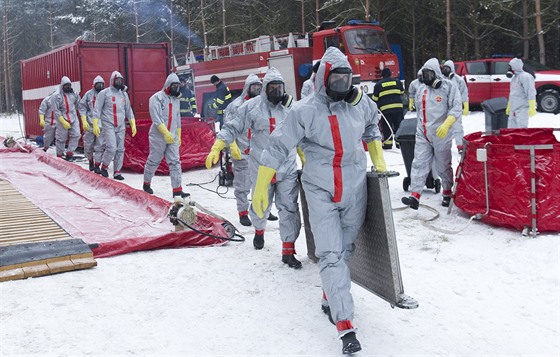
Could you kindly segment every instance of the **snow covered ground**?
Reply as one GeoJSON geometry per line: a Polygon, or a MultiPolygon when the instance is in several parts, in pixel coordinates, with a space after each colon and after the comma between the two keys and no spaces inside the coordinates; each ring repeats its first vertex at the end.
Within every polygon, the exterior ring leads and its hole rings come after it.
{"type": "MultiPolygon", "coordinates": [[[[244,243],[231,243],[223,247],[175,249],[133,253],[99,260],[97,268],[32,279],[0,283],[0,355],[140,355],[241,356],[340,355],[341,344],[334,328],[320,309],[321,287],[317,266],[307,258],[303,229],[296,247],[304,268],[296,272],[281,263],[281,246],[277,222],[269,222],[263,251],[254,250],[252,244],[253,228],[236,225],[248,240],[244,243]]],[[[432,213],[422,208],[418,211],[406,210],[393,211],[405,292],[419,301],[417,310],[392,309],[388,303],[354,284],[352,290],[355,302],[355,323],[363,349],[358,355],[443,355],[529,355],[560,356],[560,234],[542,234],[535,238],[522,237],[518,231],[490,226],[475,220],[461,233],[453,235],[440,233],[420,223],[432,213]]],[[[195,186],[187,188],[195,200],[233,222],[238,223],[232,189],[221,198],[215,192],[217,181],[202,186],[211,191],[195,186]]],[[[426,190],[421,202],[437,209],[441,215],[433,224],[441,228],[456,230],[468,224],[468,217],[455,208],[449,216],[440,204],[441,196],[426,190]]],[[[393,149],[384,153],[389,169],[401,172],[401,177],[390,179],[393,208],[401,207],[402,179],[406,174],[400,151],[393,149]]],[[[183,184],[211,182],[218,172],[216,167],[211,170],[199,169],[183,173],[183,184]]],[[[0,116],[0,135],[21,136],[17,116],[0,116]]],[[[530,127],[560,127],[560,115],[539,114],[530,121],[530,127]]],[[[474,112],[463,120],[466,133],[484,130],[484,113],[474,112]]],[[[156,176],[153,183],[155,194],[170,200],[170,182],[167,176],[156,176]]],[[[126,184],[141,190],[142,174],[124,173],[126,184]]],[[[459,156],[454,150],[454,166],[459,156]]]]}

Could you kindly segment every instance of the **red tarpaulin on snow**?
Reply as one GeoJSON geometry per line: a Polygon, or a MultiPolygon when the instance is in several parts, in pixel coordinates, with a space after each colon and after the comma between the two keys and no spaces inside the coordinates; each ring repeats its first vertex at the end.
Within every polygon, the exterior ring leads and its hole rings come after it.
{"type": "MultiPolygon", "coordinates": [[[[180,150],[182,171],[192,168],[205,166],[205,160],[215,140],[214,124],[213,120],[206,121],[206,120],[199,121],[199,118],[183,118],[181,122],[182,130],[182,144],[180,150]]],[[[133,139],[130,133],[130,128],[127,128],[127,133],[125,136],[125,154],[123,162],[123,169],[127,169],[136,172],[142,173],[149,153],[149,143],[148,136],[152,121],[140,121],[136,123],[137,127],[137,134],[133,139]]],[[[164,157],[156,172],[158,174],[169,174],[169,168],[164,157]]]]}
{"type": "MultiPolygon", "coordinates": [[[[110,179],[103,178],[92,172],[43,152],[41,149],[28,147],[7,149],[3,145],[0,149],[0,178],[8,181],[74,238],[81,239],[88,244],[99,244],[93,251],[95,257],[106,257],[141,250],[174,247],[192,247],[224,244],[226,241],[210,237],[190,230],[175,232],[174,227],[166,216],[170,207],[170,202],[110,179]]],[[[198,212],[194,227],[200,231],[221,237],[228,237],[220,219],[198,212]]]]}
{"type": "Polygon", "coordinates": [[[458,169],[461,173],[457,181],[457,187],[454,199],[455,205],[470,215],[486,212],[486,197],[484,163],[477,161],[476,149],[485,147],[487,151],[489,213],[481,221],[500,226],[511,227],[521,230],[525,227],[532,228],[532,220],[535,216],[537,231],[560,231],[560,144],[554,135],[552,128],[533,128],[529,129],[500,129],[499,134],[483,136],[481,132],[465,135],[466,149],[464,160],[458,169]],[[531,146],[534,150],[536,188],[534,196],[531,190],[531,146]],[[532,214],[532,197],[536,201],[536,216],[532,214]]]}

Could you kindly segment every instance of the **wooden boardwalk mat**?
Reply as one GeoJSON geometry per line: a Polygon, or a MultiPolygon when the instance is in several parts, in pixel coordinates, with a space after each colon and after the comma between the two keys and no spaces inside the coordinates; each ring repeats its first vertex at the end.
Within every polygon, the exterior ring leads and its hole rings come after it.
{"type": "Polygon", "coordinates": [[[45,275],[80,269],[90,268],[97,265],[89,246],[81,240],[74,239],[41,210],[20,193],[7,181],[0,179],[0,281],[12,280],[45,275]]]}

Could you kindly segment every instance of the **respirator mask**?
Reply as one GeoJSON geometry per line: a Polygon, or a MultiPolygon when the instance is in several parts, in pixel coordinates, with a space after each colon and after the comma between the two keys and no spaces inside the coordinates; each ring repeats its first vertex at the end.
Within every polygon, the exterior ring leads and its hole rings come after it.
{"type": "Polygon", "coordinates": [[[253,98],[260,94],[262,90],[262,84],[260,83],[252,83],[254,84],[250,84],[247,95],[248,93],[249,98],[253,98]]]}
{"type": "Polygon", "coordinates": [[[281,102],[284,96],[285,91],[284,90],[284,82],[280,81],[273,81],[269,83],[268,83],[266,87],[266,96],[269,102],[270,102],[275,105],[276,105],[281,102]]]}
{"type": "Polygon", "coordinates": [[[506,73],[506,77],[508,78],[512,78],[514,76],[514,72],[512,68],[510,67],[512,66],[508,66],[508,71],[506,73]]]}
{"type": "Polygon", "coordinates": [[[104,83],[100,82],[96,82],[98,83],[95,83],[94,88],[97,92],[99,92],[104,89],[104,83]]]}
{"type": "Polygon", "coordinates": [[[180,85],[180,83],[172,83],[169,88],[169,95],[171,96],[178,97],[180,94],[180,89],[179,91],[180,85]]]}
{"type": "Polygon", "coordinates": [[[430,86],[435,89],[439,89],[442,85],[442,81],[436,77],[435,71],[434,71],[430,69],[422,69],[422,82],[427,85],[430,86]]]}
{"type": "Polygon", "coordinates": [[[352,82],[352,70],[349,68],[337,68],[329,72],[327,79],[326,86],[326,94],[332,99],[336,102],[339,101],[344,100],[348,94],[351,88],[352,82]]]}
{"type": "Polygon", "coordinates": [[[443,66],[441,70],[443,75],[448,78],[451,79],[453,78],[454,74],[449,66],[443,66]]]}
{"type": "Polygon", "coordinates": [[[73,89],[70,83],[66,84],[64,84],[62,88],[63,92],[66,93],[73,93],[73,89]]]}
{"type": "Polygon", "coordinates": [[[113,82],[113,86],[118,90],[123,90],[124,88],[123,82],[123,78],[118,77],[116,78],[115,78],[113,82]]]}

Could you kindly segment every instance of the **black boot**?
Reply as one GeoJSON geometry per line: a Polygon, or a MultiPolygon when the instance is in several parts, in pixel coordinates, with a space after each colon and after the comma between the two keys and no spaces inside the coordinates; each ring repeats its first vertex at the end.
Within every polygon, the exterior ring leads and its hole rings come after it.
{"type": "Polygon", "coordinates": [[[342,339],[342,353],[345,354],[351,354],[357,352],[361,350],[361,346],[359,341],[358,341],[354,332],[350,332],[340,338],[342,339]]]}
{"type": "Polygon", "coordinates": [[[255,235],[253,241],[254,248],[258,250],[263,249],[264,245],[264,234],[259,234],[255,233],[255,235]]]}
{"type": "Polygon", "coordinates": [[[278,219],[279,218],[271,213],[269,213],[269,215],[267,219],[269,221],[277,221],[278,219]]]}
{"type": "Polygon", "coordinates": [[[116,180],[120,180],[118,181],[124,180],[124,178],[121,174],[117,174],[116,176],[115,174],[113,178],[116,180]]]}
{"type": "Polygon", "coordinates": [[[89,171],[94,171],[95,168],[93,160],[89,160],[89,171]]]}
{"type": "Polygon", "coordinates": [[[444,196],[441,204],[444,207],[448,207],[450,206],[451,196],[444,196]]]}
{"type": "Polygon", "coordinates": [[[418,210],[419,204],[419,200],[412,196],[409,197],[404,197],[401,199],[402,203],[410,207],[411,209],[418,210]]]}
{"type": "Polygon", "coordinates": [[[288,254],[290,255],[282,255],[282,262],[286,264],[291,268],[298,269],[302,268],[302,263],[298,260],[297,260],[293,254],[288,254]]]}
{"type": "Polygon", "coordinates": [[[143,191],[144,191],[150,194],[153,194],[153,189],[151,189],[151,185],[149,184],[143,184],[143,191]]]}
{"type": "Polygon", "coordinates": [[[240,216],[239,220],[242,225],[245,226],[251,226],[252,224],[251,220],[250,219],[247,215],[242,215],[244,216],[240,216]]]}
{"type": "Polygon", "coordinates": [[[108,177],[108,173],[107,169],[101,168],[100,172],[103,177],[108,177]]]}
{"type": "Polygon", "coordinates": [[[95,166],[94,169],[94,173],[99,174],[101,174],[101,170],[99,166],[95,166]]]}
{"type": "Polygon", "coordinates": [[[178,197],[184,198],[189,197],[190,197],[190,194],[188,193],[186,193],[182,191],[177,191],[179,192],[173,192],[173,198],[178,197]]]}
{"type": "Polygon", "coordinates": [[[322,311],[327,315],[330,322],[334,325],[336,325],[332,318],[331,311],[330,312],[330,307],[327,305],[323,305],[322,303],[321,307],[322,311]]]}

